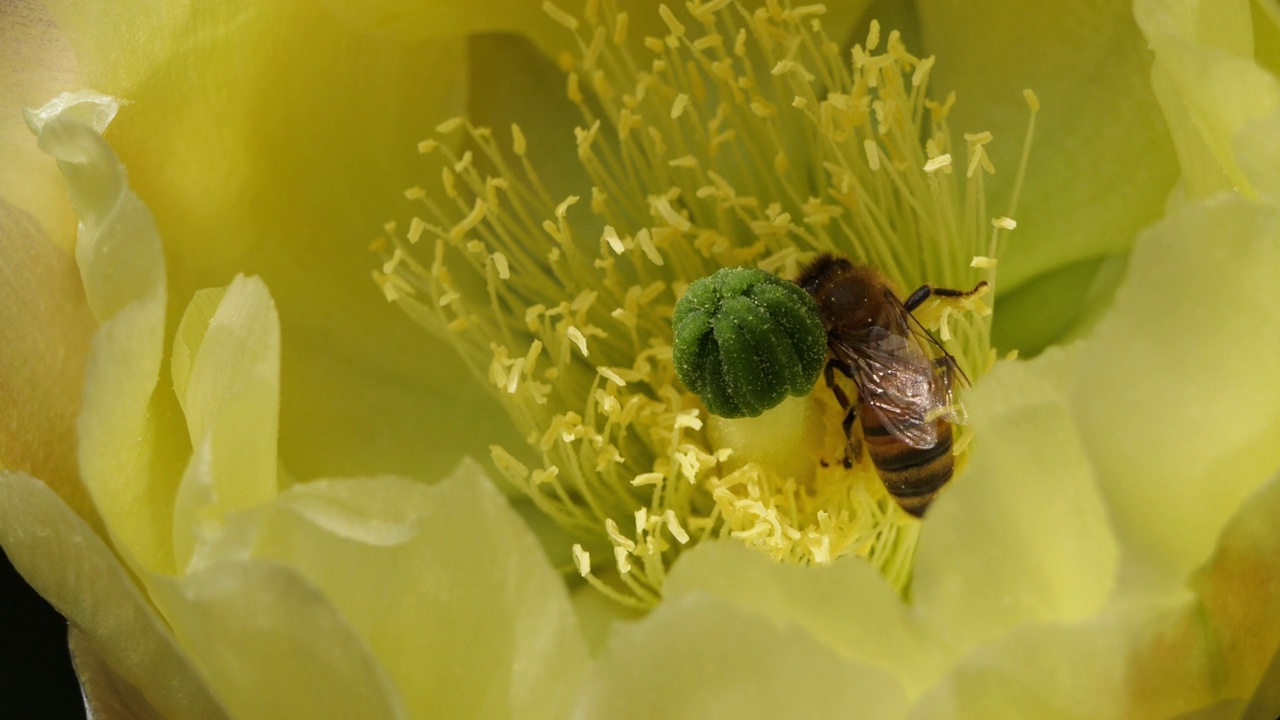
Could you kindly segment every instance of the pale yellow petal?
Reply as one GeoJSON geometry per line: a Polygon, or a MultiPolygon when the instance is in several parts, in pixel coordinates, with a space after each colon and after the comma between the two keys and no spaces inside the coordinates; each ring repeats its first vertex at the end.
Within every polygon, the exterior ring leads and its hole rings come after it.
{"type": "Polygon", "coordinates": [[[1191,5],[1171,0],[1137,0],[1133,10],[1156,57],[1151,80],[1171,130],[1183,171],[1183,185],[1192,198],[1204,197],[1214,193],[1237,188],[1247,193],[1253,192],[1232,146],[1235,133],[1246,123],[1275,113],[1280,107],[1280,81],[1255,63],[1249,1],[1245,0],[1191,5]]]}
{"type": "Polygon", "coordinates": [[[1055,349],[1031,361],[999,363],[965,398],[975,438],[971,463],[931,505],[922,530],[913,583],[914,604],[938,632],[962,648],[988,641],[1022,622],[1074,621],[1096,614],[1112,590],[1118,552],[1090,462],[1067,407],[1069,373],[1076,356],[1073,352],[1055,349]]]}
{"type": "Polygon", "coordinates": [[[629,719],[669,718],[674,719],[795,717],[800,718],[847,717],[895,718],[904,716],[905,700],[900,685],[885,671],[845,658],[794,624],[775,621],[717,597],[696,593],[665,601],[644,620],[617,630],[583,682],[574,717],[629,719]]]}
{"type": "Polygon", "coordinates": [[[0,175],[0,201],[21,210],[64,252],[71,253],[75,235],[75,217],[67,200],[64,186],[54,161],[37,149],[35,140],[22,122],[23,107],[38,107],[60,93],[80,88],[82,84],[72,47],[62,35],[43,3],[38,0],[12,0],[0,4],[0,156],[5,159],[5,170],[0,175]]]}
{"type": "Polygon", "coordinates": [[[59,160],[81,223],[75,251],[88,304],[99,325],[85,371],[83,404],[78,426],[80,474],[125,562],[158,572],[172,572],[171,505],[181,457],[188,451],[184,436],[173,436],[174,425],[165,421],[173,407],[173,396],[157,389],[164,337],[165,275],[159,236],[151,214],[130,188],[124,168],[99,134],[118,107],[113,99],[88,93],[60,98],[27,118],[38,135],[41,148],[59,160]]]}
{"type": "Polygon", "coordinates": [[[44,484],[22,473],[0,473],[0,545],[23,577],[86,637],[116,673],[143,693],[149,703],[169,717],[219,717],[224,714],[186,654],[179,648],[164,621],[157,616],[117,557],[95,532],[44,484]]]}
{"type": "MultiPolygon", "coordinates": [[[[1189,603],[1170,608],[1154,605],[1117,610],[1078,623],[1024,625],[975,650],[958,663],[954,671],[912,709],[912,718],[981,718],[1028,717],[1049,719],[1167,718],[1213,705],[1217,699],[1211,681],[1211,660],[1189,603]]],[[[1235,715],[1207,715],[1226,718],[1235,715]]]]}
{"type": "Polygon", "coordinates": [[[1187,572],[1206,558],[1225,521],[1280,464],[1280,377],[1276,370],[1280,348],[1280,262],[1280,213],[1274,208],[1227,196],[1185,207],[1144,233],[1133,250],[1127,278],[1117,295],[1114,309],[1080,350],[1080,362],[1068,397],[1119,536],[1136,561],[1155,575],[1143,580],[1179,584],[1187,572]]]}
{"type": "Polygon", "coordinates": [[[244,557],[289,565],[325,594],[367,644],[399,690],[410,713],[419,717],[563,717],[588,656],[563,582],[547,561],[536,539],[474,464],[469,463],[448,480],[432,486],[396,478],[312,482],[287,490],[273,503],[231,519],[225,532],[202,547],[196,555],[196,567],[244,557]]]}
{"type": "Polygon", "coordinates": [[[76,419],[80,406],[84,366],[94,325],[71,254],[56,247],[41,230],[35,218],[0,199],[0,299],[0,467],[42,477],[82,518],[97,518],[76,466],[76,419]]]}
{"type": "Polygon", "coordinates": [[[216,564],[180,578],[152,578],[153,598],[231,716],[239,718],[407,718],[398,694],[362,639],[320,591],[293,570],[271,562],[237,561],[216,564]]]}
{"type": "Polygon", "coordinates": [[[408,41],[353,29],[313,2],[152,4],[125,8],[114,4],[54,3],[54,12],[78,52],[87,83],[132,102],[107,134],[128,168],[133,185],[155,215],[174,266],[170,278],[170,311],[175,317],[199,288],[225,285],[239,272],[257,274],[270,287],[280,314],[282,337],[281,461],[298,477],[393,472],[438,478],[463,455],[487,456],[487,446],[497,439],[518,443],[506,420],[496,403],[477,387],[451,351],[418,330],[386,301],[370,277],[379,261],[369,248],[387,220],[413,215],[403,190],[430,182],[416,144],[439,122],[466,109],[466,40],[431,38],[408,41]]]}
{"type": "Polygon", "coordinates": [[[252,507],[275,496],[277,488],[277,422],[279,403],[279,326],[270,294],[260,279],[238,277],[224,290],[198,292],[180,324],[173,357],[175,391],[184,413],[193,451],[175,501],[174,542],[178,567],[186,564],[202,524],[219,522],[229,512],[252,507]]]}
{"type": "Polygon", "coordinates": [[[1012,292],[1057,267],[1127,251],[1138,231],[1162,215],[1165,199],[1177,180],[1177,160],[1149,84],[1150,57],[1127,0],[1086,3],[1030,3],[1015,0],[975,3],[927,0],[918,6],[925,52],[938,56],[929,87],[939,93],[957,91],[957,103],[948,123],[957,132],[991,131],[997,139],[988,146],[997,172],[987,180],[988,210],[994,215],[1007,214],[1028,115],[1022,90],[1033,89],[1041,105],[1021,199],[1014,217],[1019,225],[1002,250],[1000,269],[1001,292],[1012,292]]]}
{"type": "Polygon", "coordinates": [[[917,695],[936,680],[955,658],[906,606],[879,573],[861,558],[849,557],[828,566],[803,567],[781,564],[735,542],[703,543],[681,556],[664,586],[664,602],[672,602],[698,593],[711,594],[769,619],[779,625],[794,624],[842,656],[890,671],[911,697],[917,695]]]}
{"type": "Polygon", "coordinates": [[[1280,674],[1276,659],[1280,654],[1280,617],[1274,610],[1280,606],[1280,508],[1280,474],[1276,474],[1248,499],[1227,525],[1219,539],[1213,557],[1198,571],[1191,584],[1197,591],[1207,626],[1217,641],[1216,657],[1221,659],[1217,677],[1225,694],[1248,698],[1258,693],[1270,698],[1280,710],[1280,674]]]}

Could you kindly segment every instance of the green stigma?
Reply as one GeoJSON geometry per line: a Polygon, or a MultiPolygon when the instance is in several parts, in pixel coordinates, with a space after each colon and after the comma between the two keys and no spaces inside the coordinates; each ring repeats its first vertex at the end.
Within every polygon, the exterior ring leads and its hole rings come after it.
{"type": "Polygon", "coordinates": [[[699,396],[709,411],[724,418],[754,417],[774,407],[789,395],[800,396],[810,393],[823,367],[827,347],[825,331],[813,298],[800,287],[762,270],[750,268],[725,268],[692,283],[675,308],[673,318],[673,356],[676,373],[688,389],[699,396]]]}

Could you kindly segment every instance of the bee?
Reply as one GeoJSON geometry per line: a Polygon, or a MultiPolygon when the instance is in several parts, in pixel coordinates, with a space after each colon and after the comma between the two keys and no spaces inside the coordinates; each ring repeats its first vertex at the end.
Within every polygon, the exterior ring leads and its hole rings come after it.
{"type": "Polygon", "coordinates": [[[833,255],[822,255],[809,264],[794,281],[814,297],[827,332],[829,358],[824,370],[825,381],[846,413],[842,426],[848,440],[845,467],[860,459],[863,442],[887,491],[907,513],[921,517],[936,493],[953,476],[952,423],[964,423],[963,409],[953,398],[952,389],[955,379],[968,383],[954,359],[911,313],[931,296],[964,297],[981,291],[985,281],[969,292],[923,285],[902,302],[892,290],[889,280],[876,270],[833,255]],[[835,370],[851,379],[857,390],[856,405],[835,381],[835,370]],[[854,421],[861,422],[862,442],[855,442],[854,421]]]}

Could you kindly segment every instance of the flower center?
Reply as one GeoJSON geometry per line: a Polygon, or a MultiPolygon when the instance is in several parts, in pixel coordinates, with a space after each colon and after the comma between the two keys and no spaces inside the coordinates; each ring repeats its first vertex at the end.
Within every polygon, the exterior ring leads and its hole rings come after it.
{"type": "MultiPolygon", "coordinates": [[[[868,461],[845,466],[844,407],[821,381],[808,397],[791,398],[757,418],[727,420],[710,415],[674,372],[671,323],[675,304],[692,282],[724,267],[751,266],[791,281],[819,253],[834,253],[880,270],[901,292],[925,283],[966,289],[985,279],[989,291],[960,299],[932,298],[914,312],[973,380],[995,361],[989,337],[998,238],[1014,221],[988,215],[982,181],[993,169],[985,151],[989,133],[965,134],[963,169],[954,159],[947,117],[955,96],[936,103],[925,93],[934,59],[910,55],[894,31],[883,45],[874,21],[865,44],[844,50],[822,32],[823,6],[783,7],[772,1],[754,12],[719,0],[692,4],[684,21],[663,5],[658,9],[669,33],[631,45],[627,16],[608,3],[588,2],[581,19],[547,4],[547,13],[577,37],[579,53],[565,60],[568,96],[582,111],[574,151],[592,183],[578,195],[553,200],[526,156],[527,139],[513,124],[507,154],[491,130],[454,118],[419,148],[442,157],[442,193],[406,190],[423,208],[404,232],[389,223],[378,280],[386,296],[428,329],[448,339],[501,399],[529,442],[529,448],[491,448],[497,469],[572,537],[576,569],[590,584],[623,603],[645,607],[659,600],[665,571],[683,549],[712,537],[731,537],[783,561],[822,564],[849,553],[866,557],[901,590],[907,585],[919,522],[899,510],[868,461]]],[[[953,450],[962,468],[970,436],[958,425],[953,450]]]]}

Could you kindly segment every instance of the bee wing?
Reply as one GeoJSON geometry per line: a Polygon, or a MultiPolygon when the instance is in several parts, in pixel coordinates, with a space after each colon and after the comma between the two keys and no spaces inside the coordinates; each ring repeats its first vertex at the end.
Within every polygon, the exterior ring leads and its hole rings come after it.
{"type": "Polygon", "coordinates": [[[942,383],[934,360],[912,334],[894,334],[879,328],[873,328],[866,338],[858,340],[832,339],[831,347],[839,357],[849,365],[862,402],[866,405],[890,434],[912,447],[927,448],[937,444],[937,419],[946,415],[950,396],[949,383],[942,383]]]}
{"type": "Polygon", "coordinates": [[[872,327],[861,337],[831,339],[831,347],[847,365],[863,400],[888,432],[911,447],[927,448],[937,443],[937,419],[963,425],[967,417],[963,407],[953,397],[953,382],[957,376],[963,384],[968,381],[953,358],[891,291],[886,291],[885,300],[894,311],[890,328],[872,327]]]}

